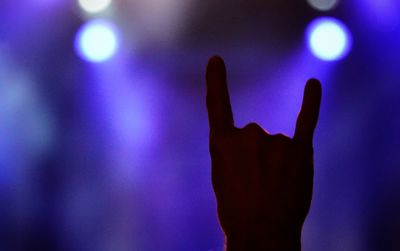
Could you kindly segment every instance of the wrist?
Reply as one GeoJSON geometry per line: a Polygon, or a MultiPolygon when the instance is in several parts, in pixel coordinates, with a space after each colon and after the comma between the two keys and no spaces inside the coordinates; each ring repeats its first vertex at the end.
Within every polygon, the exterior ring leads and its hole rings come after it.
{"type": "Polygon", "coordinates": [[[266,232],[254,234],[248,234],[234,235],[226,236],[226,251],[301,251],[301,232],[295,232],[277,233],[277,231],[272,231],[270,232],[266,232]]]}

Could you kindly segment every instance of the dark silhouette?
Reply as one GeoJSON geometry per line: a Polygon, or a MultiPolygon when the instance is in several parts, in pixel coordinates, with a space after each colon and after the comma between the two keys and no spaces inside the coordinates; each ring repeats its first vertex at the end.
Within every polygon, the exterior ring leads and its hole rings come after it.
{"type": "Polygon", "coordinates": [[[305,89],[302,107],[298,117],[294,137],[290,138],[282,134],[270,135],[254,122],[240,129],[235,127],[230,102],[226,79],[226,70],[223,60],[216,56],[210,59],[207,68],[206,78],[207,82],[207,105],[210,129],[210,149],[212,164],[212,182],[217,201],[219,219],[226,238],[226,251],[245,250],[253,250],[289,251],[301,250],[301,234],[302,226],[310,208],[313,186],[313,151],[312,142],[314,129],[317,123],[321,98],[321,86],[318,80],[312,79],[307,82],[305,89]]]}

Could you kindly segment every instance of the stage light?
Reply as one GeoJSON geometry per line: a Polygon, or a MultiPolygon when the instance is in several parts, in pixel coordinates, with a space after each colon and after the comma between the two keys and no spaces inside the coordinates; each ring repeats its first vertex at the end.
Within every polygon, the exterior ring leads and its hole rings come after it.
{"type": "Polygon", "coordinates": [[[103,11],[108,7],[111,5],[112,0],[78,0],[80,7],[85,11],[89,13],[95,13],[103,11]]]}
{"type": "Polygon", "coordinates": [[[315,20],[308,26],[307,33],[308,46],[312,53],[318,58],[325,61],[333,61],[342,59],[347,56],[351,49],[352,40],[350,32],[344,24],[340,21],[336,19],[327,17],[323,17],[315,20]]]}
{"type": "Polygon", "coordinates": [[[106,61],[115,55],[116,51],[117,53],[119,43],[117,34],[116,29],[113,24],[107,21],[103,20],[94,20],[87,23],[81,27],[77,33],[75,41],[75,48],[79,56],[83,59],[87,61],[98,63],[106,61]]]}
{"type": "Polygon", "coordinates": [[[333,9],[338,5],[339,1],[340,0],[307,0],[310,5],[314,8],[321,11],[328,11],[333,9]]]}

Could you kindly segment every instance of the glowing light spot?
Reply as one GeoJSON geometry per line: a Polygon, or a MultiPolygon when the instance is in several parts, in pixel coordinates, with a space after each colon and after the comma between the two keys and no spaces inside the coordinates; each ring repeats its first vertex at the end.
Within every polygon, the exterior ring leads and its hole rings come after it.
{"type": "Polygon", "coordinates": [[[89,13],[95,13],[103,11],[108,8],[111,4],[112,0],[78,0],[80,7],[85,11],[89,13]]]}
{"type": "Polygon", "coordinates": [[[116,53],[118,49],[119,43],[117,34],[116,29],[113,24],[104,20],[95,20],[87,23],[81,27],[77,33],[75,41],[75,48],[79,56],[86,61],[98,63],[106,61],[113,57],[116,53]]]}
{"type": "Polygon", "coordinates": [[[321,11],[328,11],[333,9],[338,5],[339,1],[340,0],[307,0],[310,5],[314,8],[321,11]]]}
{"type": "Polygon", "coordinates": [[[347,56],[351,50],[352,40],[350,32],[344,24],[338,20],[333,18],[326,17],[322,18],[319,18],[313,21],[309,26],[307,32],[308,45],[313,55],[322,60],[327,61],[331,61],[340,60],[347,56]]]}

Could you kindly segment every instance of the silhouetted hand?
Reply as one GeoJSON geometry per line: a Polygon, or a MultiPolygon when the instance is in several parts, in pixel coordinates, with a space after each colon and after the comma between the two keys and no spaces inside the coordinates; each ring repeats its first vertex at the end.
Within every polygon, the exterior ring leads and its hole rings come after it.
{"type": "Polygon", "coordinates": [[[219,57],[212,57],[208,63],[206,76],[207,82],[207,104],[210,128],[210,149],[212,164],[212,182],[217,201],[219,219],[226,236],[226,247],[228,251],[239,250],[269,250],[274,251],[285,250],[292,251],[301,249],[300,239],[302,226],[310,208],[313,185],[313,153],[312,142],[313,134],[318,118],[321,95],[321,86],[318,80],[312,79],[307,82],[305,89],[302,107],[298,117],[294,137],[290,138],[281,134],[275,135],[270,135],[254,122],[242,128],[235,128],[226,81],[226,72],[223,60],[219,57]]]}

